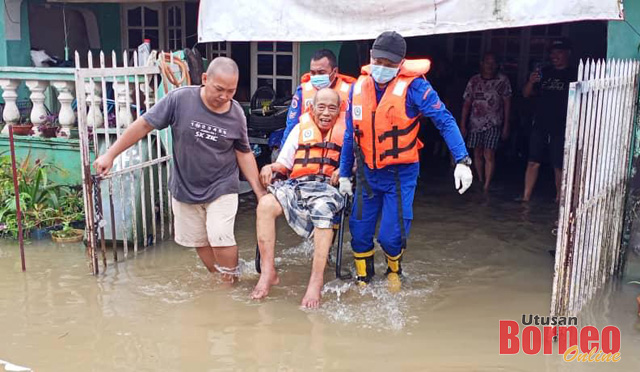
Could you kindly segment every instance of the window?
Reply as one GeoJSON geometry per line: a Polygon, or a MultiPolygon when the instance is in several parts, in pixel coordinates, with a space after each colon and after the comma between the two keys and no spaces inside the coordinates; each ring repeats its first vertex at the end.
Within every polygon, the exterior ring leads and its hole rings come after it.
{"type": "Polygon", "coordinates": [[[512,84],[518,83],[519,69],[521,65],[521,51],[523,28],[511,28],[509,29],[498,29],[490,31],[489,45],[486,51],[492,51],[501,62],[502,72],[503,73],[508,76],[512,84]]]}
{"type": "Polygon", "coordinates": [[[450,35],[448,42],[448,56],[453,61],[454,65],[466,74],[470,76],[478,71],[478,64],[483,52],[488,51],[494,52],[502,63],[502,70],[510,79],[513,87],[520,86],[524,84],[529,75],[530,66],[535,62],[542,62],[548,59],[547,47],[550,40],[567,34],[567,24],[553,24],[529,27],[501,29],[455,34],[450,35]]]}
{"type": "Polygon", "coordinates": [[[183,49],[186,43],[186,36],[184,31],[185,15],[184,3],[180,3],[175,5],[168,5],[167,14],[168,49],[173,51],[183,49]]]}
{"type": "Polygon", "coordinates": [[[122,18],[122,30],[123,48],[131,51],[136,50],[138,45],[142,43],[144,39],[150,39],[152,49],[159,50],[179,50],[185,48],[187,36],[185,29],[186,20],[185,7],[185,1],[180,2],[162,3],[126,4],[121,6],[122,18]]]}
{"type": "Polygon", "coordinates": [[[484,32],[470,32],[466,33],[454,34],[449,39],[449,55],[454,64],[463,68],[464,69],[476,69],[483,50],[485,49],[486,37],[484,32]]]}
{"type": "Polygon", "coordinates": [[[564,35],[564,24],[553,24],[551,25],[545,25],[535,26],[530,28],[530,39],[529,60],[544,61],[548,59],[548,54],[546,50],[549,42],[553,39],[564,35]]]}
{"type": "Polygon", "coordinates": [[[162,12],[162,4],[148,4],[144,5],[124,5],[122,9],[124,16],[124,23],[125,29],[123,33],[125,49],[134,50],[142,43],[144,39],[151,39],[151,48],[156,49],[164,47],[164,36],[162,32],[164,24],[163,20],[161,16],[162,12]]]}
{"type": "Polygon", "coordinates": [[[231,57],[230,43],[226,42],[212,42],[206,44],[206,57],[208,61],[210,61],[219,56],[231,57]]]}
{"type": "Polygon", "coordinates": [[[275,90],[277,98],[287,98],[292,96],[297,86],[298,80],[298,72],[299,68],[298,64],[299,44],[290,42],[253,42],[251,45],[251,69],[252,73],[251,88],[252,94],[258,87],[265,86],[270,86],[275,90]]]}
{"type": "Polygon", "coordinates": [[[552,25],[545,25],[523,28],[523,42],[525,46],[522,51],[520,67],[519,68],[518,81],[519,85],[523,85],[526,81],[534,64],[548,60],[547,46],[552,39],[566,35],[567,30],[567,24],[554,24],[552,25]]]}

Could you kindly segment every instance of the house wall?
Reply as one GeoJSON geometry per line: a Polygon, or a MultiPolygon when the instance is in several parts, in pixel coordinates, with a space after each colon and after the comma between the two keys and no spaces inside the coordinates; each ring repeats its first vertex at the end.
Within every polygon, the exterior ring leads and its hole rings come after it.
{"type": "MultiPolygon", "coordinates": [[[[48,174],[49,180],[57,184],[68,185],[81,185],[82,183],[80,148],[79,140],[75,139],[61,138],[45,139],[37,137],[31,137],[16,136],[14,141],[16,156],[18,162],[22,161],[28,157],[32,163],[39,160],[47,164],[55,165],[55,168],[48,174]]],[[[10,146],[9,139],[5,136],[0,136],[0,154],[9,152],[10,146]]]]}
{"type": "Polygon", "coordinates": [[[5,7],[1,7],[0,10],[0,66],[7,66],[7,49],[5,31],[5,7]]]}
{"type": "MultiPolygon", "coordinates": [[[[625,211],[626,216],[623,237],[623,247],[625,254],[625,262],[631,250],[640,256],[640,219],[632,216],[638,216],[638,205],[640,205],[640,154],[640,127],[637,110],[634,126],[632,156],[629,166],[630,178],[628,184],[629,188],[625,211]]],[[[608,25],[608,40],[607,57],[619,59],[640,59],[640,34],[640,3],[636,0],[624,0],[625,21],[610,21],[608,25]]],[[[630,265],[626,267],[626,275],[634,274],[633,270],[638,268],[630,265]]]]}
{"type": "Polygon", "coordinates": [[[31,47],[37,49],[45,50],[47,54],[65,59],[65,45],[69,48],[69,58],[73,60],[73,54],[76,50],[85,55],[89,48],[90,43],[87,34],[87,28],[83,14],[71,8],[64,9],[60,6],[52,6],[48,4],[29,3],[29,23],[31,47]],[[65,40],[65,19],[66,21],[67,40],[65,40]]]}
{"type": "Polygon", "coordinates": [[[114,50],[117,52],[122,52],[121,39],[121,30],[120,5],[115,3],[100,3],[96,4],[82,4],[82,7],[92,10],[98,19],[98,25],[100,32],[100,37],[102,49],[106,52],[110,52],[114,50]]]}
{"type": "Polygon", "coordinates": [[[5,17],[6,7],[0,7],[0,66],[5,66],[9,65],[18,66],[27,66],[31,65],[30,60],[30,40],[28,22],[27,1],[23,0],[21,4],[20,21],[20,40],[7,40],[5,33],[5,17]]]}
{"type": "MultiPolygon", "coordinates": [[[[0,66],[32,66],[30,55],[31,43],[31,35],[29,29],[29,5],[38,4],[46,4],[45,0],[23,0],[21,6],[21,40],[7,40],[5,34],[5,17],[6,7],[0,7],[0,66]]],[[[101,49],[110,52],[112,49],[119,53],[121,52],[120,5],[111,3],[83,4],[74,3],[68,6],[78,8],[83,8],[91,10],[96,16],[100,33],[100,37],[101,49]]],[[[55,53],[62,57],[63,55],[58,49],[55,53]]],[[[48,49],[46,46],[34,45],[34,47],[43,47],[48,49]]],[[[60,4],[51,4],[59,8],[60,4]]],[[[69,35],[75,38],[77,35],[69,35]]],[[[42,40],[42,35],[38,38],[42,40]]],[[[42,31],[46,33],[47,29],[42,31]]]]}
{"type": "Polygon", "coordinates": [[[640,58],[640,35],[637,34],[640,32],[640,1],[634,0],[624,0],[624,14],[626,22],[622,21],[610,21],[608,27],[608,58],[640,58]]]}
{"type": "Polygon", "coordinates": [[[311,58],[314,52],[320,49],[328,49],[334,52],[337,58],[339,59],[340,48],[343,42],[305,42],[300,44],[299,63],[299,72],[301,76],[309,71],[309,66],[311,58]]]}

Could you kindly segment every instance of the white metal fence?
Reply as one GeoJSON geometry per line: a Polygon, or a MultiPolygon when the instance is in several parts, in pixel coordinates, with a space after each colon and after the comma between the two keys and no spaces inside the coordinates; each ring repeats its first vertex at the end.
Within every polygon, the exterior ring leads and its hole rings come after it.
{"type": "Polygon", "coordinates": [[[620,250],[631,147],[632,132],[638,97],[638,75],[640,71],[640,61],[601,61],[580,62],[577,82],[572,83],[570,88],[564,154],[564,165],[560,206],[551,314],[559,316],[575,316],[612,275],[616,274],[621,268],[621,257],[620,250]]]}
{"type": "MultiPolygon", "coordinates": [[[[117,56],[114,51],[111,56],[111,67],[106,67],[105,54],[99,53],[100,66],[93,66],[93,55],[88,53],[86,68],[75,68],[79,134],[81,145],[82,171],[88,242],[88,253],[93,274],[99,273],[98,255],[98,244],[104,268],[107,264],[107,245],[110,240],[114,262],[118,262],[118,253],[121,243],[124,259],[129,255],[130,243],[135,253],[140,245],[145,246],[156,243],[158,238],[163,239],[171,234],[172,216],[167,185],[170,174],[171,140],[169,129],[154,131],[115,159],[113,168],[107,176],[100,177],[93,174],[92,164],[93,158],[103,154],[122,134],[132,122],[152,106],[158,98],[159,70],[157,65],[137,66],[137,54],[133,55],[134,66],[128,66],[129,56],[126,51],[122,56],[117,56]]],[[[76,53],[76,66],[81,66],[80,56],[76,53]]]]}

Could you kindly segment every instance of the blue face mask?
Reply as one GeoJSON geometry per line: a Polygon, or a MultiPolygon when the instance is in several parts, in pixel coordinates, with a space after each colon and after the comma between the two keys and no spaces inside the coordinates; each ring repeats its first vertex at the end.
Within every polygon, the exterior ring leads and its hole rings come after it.
{"type": "Polygon", "coordinates": [[[310,81],[313,86],[317,89],[322,89],[330,86],[331,83],[330,78],[328,74],[323,74],[325,75],[311,75],[310,77],[310,81]]]}
{"type": "Polygon", "coordinates": [[[371,75],[375,81],[379,84],[384,84],[390,81],[397,75],[399,68],[395,68],[387,67],[379,65],[375,65],[371,64],[371,75]]]}

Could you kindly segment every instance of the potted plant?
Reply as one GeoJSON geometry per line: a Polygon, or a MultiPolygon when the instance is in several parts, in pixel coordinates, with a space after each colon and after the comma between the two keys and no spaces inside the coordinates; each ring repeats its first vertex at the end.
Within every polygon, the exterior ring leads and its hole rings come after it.
{"type": "Polygon", "coordinates": [[[25,136],[33,134],[32,127],[33,129],[33,124],[32,124],[27,116],[22,116],[20,119],[19,123],[15,124],[12,125],[14,134],[18,135],[25,136]]]}
{"type": "Polygon", "coordinates": [[[50,237],[50,231],[55,224],[60,219],[57,215],[57,210],[45,204],[34,204],[25,212],[25,221],[29,221],[31,226],[33,225],[29,233],[30,237],[37,240],[45,239],[50,237]]]}
{"type": "Polygon", "coordinates": [[[51,232],[51,236],[53,241],[59,243],[66,243],[79,242],[83,240],[84,234],[84,230],[76,229],[70,225],[71,221],[67,220],[63,223],[63,227],[61,230],[53,231],[51,232]]]}
{"type": "Polygon", "coordinates": [[[58,120],[58,116],[54,114],[50,115],[41,116],[41,119],[44,119],[44,122],[38,126],[38,130],[42,135],[42,137],[47,138],[55,138],[58,132],[60,131],[61,127],[58,120]]]}
{"type": "Polygon", "coordinates": [[[55,242],[66,243],[83,241],[84,233],[84,229],[79,229],[75,228],[77,221],[84,219],[82,193],[81,191],[68,189],[61,198],[60,207],[58,218],[62,223],[62,228],[63,229],[51,232],[52,240],[55,242]]]}
{"type": "MultiPolygon", "coordinates": [[[[17,166],[18,180],[18,185],[20,192],[20,202],[23,216],[22,221],[24,236],[39,239],[48,237],[51,229],[62,229],[66,217],[71,221],[82,219],[83,215],[82,193],[74,188],[53,183],[49,181],[49,170],[57,168],[52,165],[43,163],[41,159],[36,159],[31,165],[30,154],[17,166]]],[[[0,159],[0,227],[0,237],[18,237],[18,228],[10,157],[4,154],[0,159]]]]}

